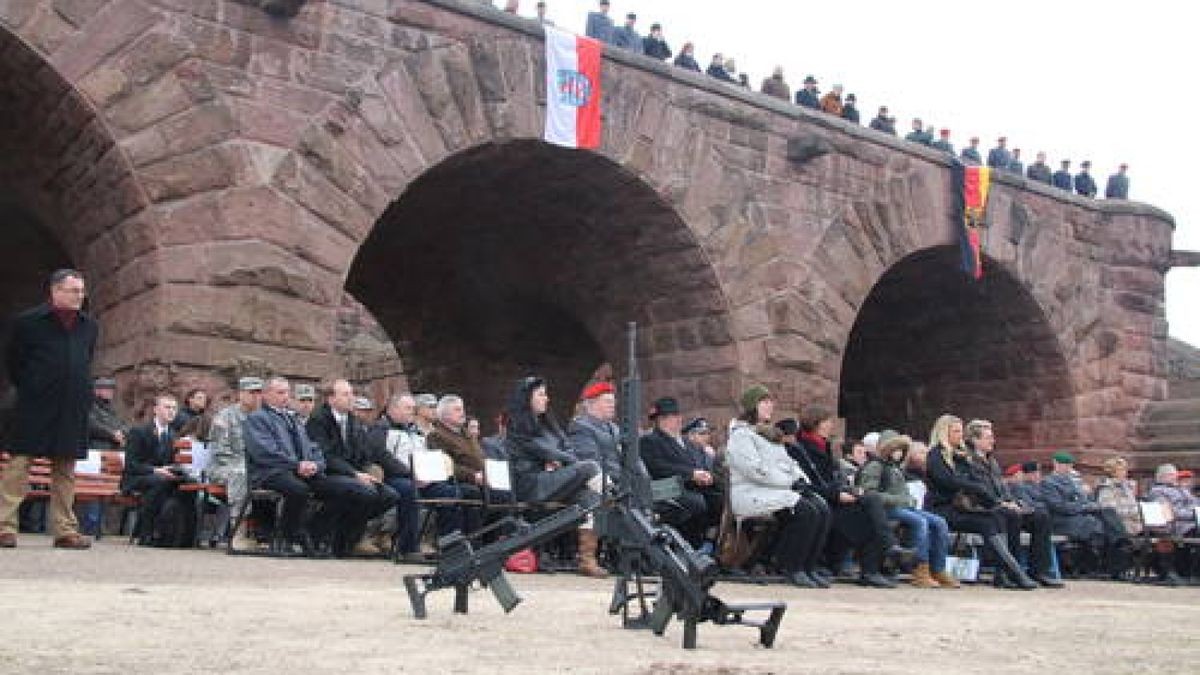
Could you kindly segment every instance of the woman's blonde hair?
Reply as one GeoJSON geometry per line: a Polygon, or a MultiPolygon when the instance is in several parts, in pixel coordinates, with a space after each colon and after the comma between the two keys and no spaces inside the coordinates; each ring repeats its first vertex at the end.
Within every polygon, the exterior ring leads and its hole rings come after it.
{"type": "Polygon", "coordinates": [[[963,449],[961,443],[957,446],[951,446],[949,439],[949,429],[954,424],[964,424],[961,419],[953,415],[943,413],[935,422],[930,434],[930,446],[939,448],[943,458],[949,466],[953,466],[953,453],[963,449]]]}

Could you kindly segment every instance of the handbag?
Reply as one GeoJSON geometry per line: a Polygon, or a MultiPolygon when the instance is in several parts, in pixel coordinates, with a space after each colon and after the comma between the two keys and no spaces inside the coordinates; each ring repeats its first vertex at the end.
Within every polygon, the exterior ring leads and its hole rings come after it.
{"type": "Polygon", "coordinates": [[[509,572],[521,574],[537,573],[538,569],[538,558],[536,552],[531,548],[524,548],[512,554],[505,562],[504,569],[509,572]]]}

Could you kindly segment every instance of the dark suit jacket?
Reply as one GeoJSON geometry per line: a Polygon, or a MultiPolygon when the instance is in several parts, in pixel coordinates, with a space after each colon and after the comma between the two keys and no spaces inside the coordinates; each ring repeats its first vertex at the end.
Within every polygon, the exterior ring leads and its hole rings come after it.
{"type": "Polygon", "coordinates": [[[352,475],[364,471],[372,464],[378,464],[384,471],[386,477],[403,476],[408,473],[398,460],[381,445],[369,443],[367,430],[353,414],[348,414],[346,439],[345,441],[329,404],[323,404],[310,418],[305,426],[309,438],[318,446],[325,457],[328,472],[332,475],[352,475]]]}
{"type": "Polygon", "coordinates": [[[312,461],[316,463],[320,473],[326,470],[326,461],[320,449],[312,443],[304,429],[290,412],[276,410],[265,405],[247,416],[244,429],[248,463],[247,467],[251,485],[259,485],[267,477],[280,473],[295,473],[300,461],[312,461]]]}
{"type": "Polygon", "coordinates": [[[656,428],[655,430],[639,438],[639,453],[652,479],[657,480],[674,476],[678,476],[691,485],[693,471],[703,468],[697,464],[692,453],[681,444],[664,432],[656,428]]]}
{"type": "Polygon", "coordinates": [[[154,423],[152,422],[135,427],[130,431],[125,453],[125,463],[122,483],[126,483],[134,477],[152,474],[155,468],[172,465],[174,458],[174,443],[176,439],[175,432],[168,427],[166,444],[158,435],[154,423]]]}

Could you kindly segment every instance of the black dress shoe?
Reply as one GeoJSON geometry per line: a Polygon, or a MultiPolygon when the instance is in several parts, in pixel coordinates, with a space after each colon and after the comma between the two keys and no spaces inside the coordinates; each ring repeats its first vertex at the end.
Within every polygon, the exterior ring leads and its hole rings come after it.
{"type": "Polygon", "coordinates": [[[1030,577],[1039,585],[1046,588],[1064,588],[1064,583],[1060,580],[1041,573],[1035,573],[1030,577]]]}
{"type": "Polygon", "coordinates": [[[821,587],[803,570],[794,572],[787,576],[788,582],[797,587],[804,588],[817,588],[821,587]]]}
{"type": "Polygon", "coordinates": [[[863,586],[877,588],[896,589],[896,583],[888,579],[880,573],[876,572],[860,576],[858,583],[863,586]]]}

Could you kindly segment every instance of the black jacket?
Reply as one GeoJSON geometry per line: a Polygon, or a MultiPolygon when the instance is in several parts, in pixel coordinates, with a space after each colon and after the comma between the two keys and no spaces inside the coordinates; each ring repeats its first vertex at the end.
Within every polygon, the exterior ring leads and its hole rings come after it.
{"type": "Polygon", "coordinates": [[[678,476],[688,483],[692,482],[693,472],[701,467],[697,465],[695,458],[689,450],[660,429],[656,429],[640,437],[638,446],[640,456],[651,478],[655,480],[678,476]]]}
{"type": "Polygon", "coordinates": [[[125,462],[122,483],[126,485],[130,478],[152,474],[155,468],[172,465],[174,458],[174,443],[177,434],[168,427],[166,443],[158,435],[153,421],[147,424],[135,427],[130,431],[125,453],[125,462]]]}
{"type": "Polygon", "coordinates": [[[815,444],[799,438],[796,444],[789,444],[785,446],[790,456],[794,459],[809,478],[812,489],[816,492],[831,506],[839,506],[838,494],[849,490],[849,486],[845,479],[845,476],[829,453],[825,452],[815,444]]]}
{"type": "Polygon", "coordinates": [[[926,501],[931,509],[947,508],[952,505],[957,494],[962,493],[974,499],[980,507],[990,508],[996,505],[997,501],[987,483],[979,478],[976,470],[963,452],[955,452],[949,465],[942,454],[942,446],[939,444],[929,449],[927,464],[927,481],[929,489],[926,501]]]}
{"type": "Polygon", "coordinates": [[[653,58],[665,61],[671,57],[673,52],[664,40],[654,38],[649,35],[643,39],[643,53],[653,58]]]}
{"type": "Polygon", "coordinates": [[[80,311],[71,330],[65,329],[48,304],[42,304],[18,315],[14,320],[6,357],[8,375],[16,388],[18,396],[9,451],[17,455],[65,458],[86,456],[88,445],[89,417],[93,399],[91,367],[99,332],[97,323],[86,313],[80,311]]]}
{"type": "Polygon", "coordinates": [[[800,88],[795,95],[795,103],[803,107],[818,110],[820,109],[820,102],[818,96],[818,92],[809,90],[805,88],[800,88]]]}
{"type": "Polygon", "coordinates": [[[324,404],[314,412],[305,427],[309,438],[323,451],[329,475],[352,475],[366,471],[370,464],[377,464],[382,468],[386,477],[401,476],[407,473],[397,459],[383,447],[369,442],[366,429],[352,412],[347,415],[347,432],[345,442],[329,404],[324,404]]]}
{"type": "Polygon", "coordinates": [[[848,103],[843,106],[841,117],[846,120],[855,124],[860,124],[860,114],[859,112],[853,103],[848,103]]]}
{"type": "Polygon", "coordinates": [[[681,53],[674,61],[674,65],[682,68],[696,72],[702,72],[698,62],[691,56],[685,53],[681,53]]]}

